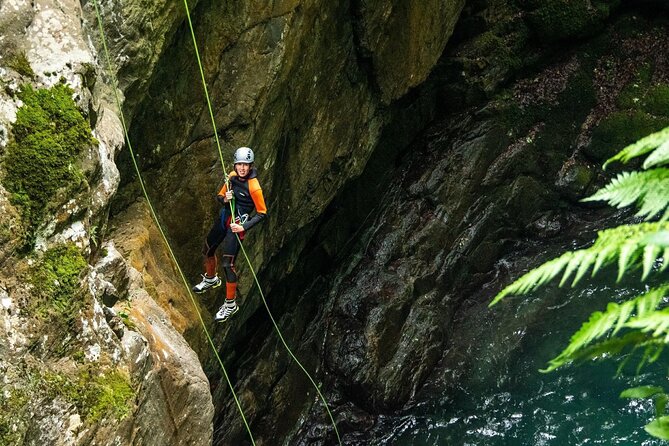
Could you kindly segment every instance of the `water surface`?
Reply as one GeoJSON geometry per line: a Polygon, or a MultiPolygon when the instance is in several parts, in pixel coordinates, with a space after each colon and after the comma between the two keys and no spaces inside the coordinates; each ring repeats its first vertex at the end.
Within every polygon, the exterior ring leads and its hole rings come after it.
{"type": "Polygon", "coordinates": [[[472,317],[457,324],[454,343],[447,355],[444,374],[426,387],[425,393],[434,390],[434,396],[399,420],[394,419],[392,433],[376,437],[379,444],[406,445],[488,445],[492,446],[511,445],[561,446],[568,445],[661,445],[668,444],[650,437],[642,427],[653,418],[654,410],[651,401],[619,399],[620,392],[628,387],[647,384],[666,385],[666,369],[658,364],[645,368],[635,377],[635,366],[627,366],[628,373],[618,378],[614,378],[619,361],[604,361],[566,368],[547,374],[538,371],[565,346],[570,336],[594,310],[605,308],[606,302],[635,295],[644,288],[592,285],[577,290],[551,288],[523,298],[514,298],[491,310],[482,305],[468,311],[472,317]]]}

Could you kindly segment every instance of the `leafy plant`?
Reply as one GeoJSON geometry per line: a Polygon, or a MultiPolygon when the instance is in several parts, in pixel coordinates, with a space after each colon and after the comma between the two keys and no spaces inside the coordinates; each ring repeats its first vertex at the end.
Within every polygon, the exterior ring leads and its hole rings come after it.
{"type": "MultiPolygon", "coordinates": [[[[669,264],[669,170],[666,166],[669,162],[669,127],[650,135],[625,148],[606,162],[605,167],[612,162],[626,163],[636,158],[647,155],[640,171],[621,173],[605,187],[584,201],[603,200],[616,207],[624,207],[636,203],[639,208],[637,215],[648,220],[660,217],[657,221],[623,225],[598,232],[597,238],[589,248],[568,252],[530,271],[502,290],[491,302],[491,307],[508,295],[527,294],[561,275],[560,287],[570,280],[573,287],[589,273],[594,277],[604,266],[618,264],[617,281],[632,271],[641,270],[641,281],[645,280],[653,273],[662,273],[669,264]]],[[[542,372],[549,372],[563,366],[582,361],[622,355],[627,352],[643,351],[637,371],[644,365],[658,360],[669,341],[669,308],[666,303],[669,292],[669,281],[663,280],[659,285],[622,303],[609,303],[605,311],[595,311],[571,338],[569,343],[559,355],[551,360],[542,372]]],[[[660,386],[645,386],[628,389],[621,393],[621,398],[653,398],[656,410],[656,419],[644,427],[650,435],[669,441],[669,416],[664,415],[669,396],[660,386]]],[[[630,355],[620,365],[619,372],[629,359],[630,355]]]]}

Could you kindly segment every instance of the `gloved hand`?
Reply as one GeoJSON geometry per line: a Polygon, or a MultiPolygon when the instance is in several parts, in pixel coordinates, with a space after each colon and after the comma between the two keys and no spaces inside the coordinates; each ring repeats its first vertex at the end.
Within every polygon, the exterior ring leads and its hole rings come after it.
{"type": "Polygon", "coordinates": [[[223,195],[217,195],[216,198],[218,202],[222,204],[226,204],[227,203],[233,199],[233,192],[231,191],[225,191],[227,192],[223,195]]]}

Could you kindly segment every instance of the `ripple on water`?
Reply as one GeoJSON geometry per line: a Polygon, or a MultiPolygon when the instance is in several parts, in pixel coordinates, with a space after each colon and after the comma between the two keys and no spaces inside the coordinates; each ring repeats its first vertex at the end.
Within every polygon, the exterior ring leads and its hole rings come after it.
{"type": "Polygon", "coordinates": [[[651,437],[642,428],[653,418],[654,410],[652,402],[644,400],[625,400],[617,397],[626,387],[663,382],[667,372],[660,367],[648,368],[639,376],[624,376],[614,380],[617,364],[609,361],[568,368],[547,374],[540,373],[537,369],[559,353],[573,333],[592,311],[603,309],[609,300],[621,300],[640,291],[632,288],[615,289],[602,285],[579,290],[549,290],[525,300],[515,300],[508,304],[517,306],[514,312],[506,312],[506,318],[498,317],[493,308],[484,324],[479,320],[466,327],[474,341],[464,350],[476,356],[475,372],[463,375],[461,381],[445,395],[434,395],[433,403],[421,405],[413,414],[403,417],[391,434],[386,434],[380,444],[421,446],[434,445],[508,446],[625,445],[657,446],[666,444],[651,437]]]}

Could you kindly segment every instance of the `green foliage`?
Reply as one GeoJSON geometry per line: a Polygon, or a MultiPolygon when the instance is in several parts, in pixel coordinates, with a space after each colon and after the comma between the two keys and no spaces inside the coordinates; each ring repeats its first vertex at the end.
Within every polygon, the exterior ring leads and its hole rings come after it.
{"type": "Polygon", "coordinates": [[[624,163],[626,163],[637,157],[645,155],[659,147],[665,145],[669,140],[669,127],[649,135],[626,147],[617,154],[606,161],[604,165],[605,169],[610,163],[617,161],[624,163]]]}
{"type": "MultiPolygon", "coordinates": [[[[611,183],[586,201],[604,200],[619,208],[636,203],[641,207],[637,214],[649,219],[665,211],[661,221],[619,226],[599,232],[594,244],[589,248],[566,253],[532,270],[502,290],[492,301],[491,306],[508,295],[529,293],[562,274],[561,286],[573,275],[572,286],[579,282],[591,268],[593,276],[604,266],[617,263],[619,281],[630,269],[642,268],[642,280],[646,279],[652,270],[664,271],[669,263],[669,228],[667,207],[669,202],[669,169],[661,166],[669,163],[669,128],[665,128],[630,145],[608,160],[607,164],[616,161],[626,162],[644,155],[648,155],[643,165],[645,171],[619,174],[611,183]]],[[[645,364],[657,361],[669,342],[669,307],[665,307],[669,291],[669,280],[641,295],[620,303],[610,302],[605,311],[592,313],[588,321],[572,336],[568,345],[557,357],[549,361],[547,372],[577,361],[619,356],[626,350],[643,352],[637,371],[645,364]]],[[[669,440],[669,417],[663,415],[669,396],[658,386],[644,386],[626,390],[620,396],[626,398],[653,398],[656,409],[656,419],[645,427],[646,431],[656,437],[669,440]]],[[[629,355],[619,366],[620,371],[633,355],[629,355]]]]}
{"type": "Polygon", "coordinates": [[[620,398],[624,398],[639,399],[648,398],[660,393],[664,393],[663,388],[655,386],[642,386],[638,387],[632,388],[627,389],[620,394],[620,398]]]}
{"type": "Polygon", "coordinates": [[[656,419],[650,423],[645,426],[645,430],[650,434],[655,437],[659,438],[663,440],[669,440],[669,416],[664,416],[656,419]]]}
{"type": "Polygon", "coordinates": [[[10,56],[7,65],[18,73],[31,79],[35,78],[35,74],[26,56],[25,52],[16,52],[10,56]]]}
{"type": "MultiPolygon", "coordinates": [[[[620,208],[626,207],[637,202],[640,208],[636,216],[651,218],[666,209],[669,203],[669,169],[664,168],[643,172],[624,172],[620,174],[607,186],[583,201],[607,201],[610,205],[620,208]]],[[[666,211],[661,220],[666,220],[669,215],[666,211]]]]}
{"type": "Polygon", "coordinates": [[[669,287],[663,287],[654,289],[642,295],[621,304],[610,302],[605,312],[596,312],[592,313],[588,322],[584,323],[580,329],[572,336],[568,345],[557,357],[549,361],[549,366],[541,371],[548,372],[580,358],[583,349],[594,341],[611,334],[615,335],[624,327],[629,327],[628,322],[634,313],[639,318],[655,311],[669,289],[669,287]]]}
{"type": "Polygon", "coordinates": [[[52,325],[62,322],[67,326],[71,324],[84,304],[79,292],[80,284],[79,277],[87,266],[86,260],[81,254],[76,246],[70,244],[49,249],[33,268],[29,280],[34,287],[35,293],[28,306],[28,312],[39,319],[47,321],[52,325]]]}
{"type": "MultiPolygon", "coordinates": [[[[490,305],[494,305],[507,295],[525,294],[536,289],[562,274],[560,287],[575,273],[572,286],[578,283],[592,266],[592,277],[604,266],[618,262],[618,280],[620,280],[628,269],[633,266],[643,266],[643,278],[648,275],[654,262],[669,256],[669,248],[654,244],[649,236],[659,232],[669,230],[669,222],[655,222],[621,226],[614,228],[600,231],[594,244],[589,248],[576,251],[570,251],[532,270],[508,286],[498,294],[490,305]]],[[[663,269],[668,265],[665,261],[663,269]]]]}
{"type": "Polygon", "coordinates": [[[17,118],[13,128],[14,141],[9,144],[5,164],[5,186],[12,194],[12,202],[22,208],[24,217],[32,233],[41,222],[47,207],[54,199],[56,192],[64,188],[67,194],[77,188],[83,180],[83,175],[77,164],[77,157],[83,148],[95,142],[88,123],[77,108],[72,96],[72,90],[65,85],[57,85],[49,89],[34,89],[29,85],[24,85],[18,97],[24,102],[17,112],[17,118]]]}
{"type": "Polygon", "coordinates": [[[76,406],[78,411],[86,422],[93,423],[100,421],[104,417],[110,416],[118,420],[125,418],[131,411],[134,392],[127,376],[118,370],[113,370],[97,375],[90,368],[82,368],[77,377],[71,377],[61,373],[46,373],[43,378],[45,391],[51,398],[60,397],[76,406]]]}

